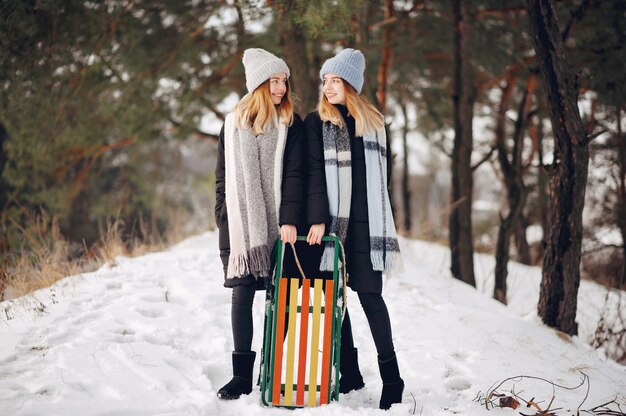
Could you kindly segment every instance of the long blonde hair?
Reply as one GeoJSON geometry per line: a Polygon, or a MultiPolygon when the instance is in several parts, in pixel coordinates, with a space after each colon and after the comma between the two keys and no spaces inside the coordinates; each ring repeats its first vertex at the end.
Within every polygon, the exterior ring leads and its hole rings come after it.
{"type": "Polygon", "coordinates": [[[252,127],[253,132],[257,135],[266,131],[265,129],[278,118],[283,123],[288,126],[292,126],[294,117],[293,112],[293,104],[288,80],[286,91],[281,102],[278,106],[274,105],[271,99],[269,80],[267,80],[251,93],[245,95],[236,106],[234,111],[235,115],[235,123],[238,128],[247,128],[252,127]]]}
{"type": "MultiPolygon", "coordinates": [[[[358,94],[354,88],[348,83],[342,79],[346,96],[346,105],[349,113],[355,120],[355,136],[362,137],[368,133],[372,133],[384,127],[385,125],[383,114],[364,96],[358,94]]],[[[319,101],[318,108],[319,114],[322,121],[329,121],[333,124],[342,128],[345,124],[343,117],[337,108],[329,102],[322,91],[319,101]]]]}

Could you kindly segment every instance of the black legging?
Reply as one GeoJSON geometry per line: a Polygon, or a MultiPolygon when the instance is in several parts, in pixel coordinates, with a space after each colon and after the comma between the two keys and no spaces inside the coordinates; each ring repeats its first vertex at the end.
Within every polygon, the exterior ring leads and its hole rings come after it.
{"type": "Polygon", "coordinates": [[[248,285],[238,285],[233,287],[232,292],[231,317],[234,346],[234,351],[241,352],[247,352],[251,351],[252,340],[253,336],[253,319],[252,308],[257,286],[255,282],[248,285]]]}
{"type": "MultiPolygon", "coordinates": [[[[253,336],[253,319],[252,308],[257,286],[256,282],[252,282],[251,284],[234,286],[232,289],[231,312],[231,321],[234,344],[234,350],[238,352],[247,352],[251,351],[252,340],[253,336]]],[[[288,319],[285,319],[285,325],[284,336],[286,336],[288,324],[288,319]]],[[[287,291],[289,294],[291,283],[287,284],[287,291]]],[[[289,297],[286,303],[289,306],[289,297]]]]}
{"type": "MultiPolygon", "coordinates": [[[[370,330],[380,359],[385,360],[393,356],[395,352],[392,336],[391,324],[387,308],[384,300],[381,294],[373,293],[364,293],[358,292],[359,299],[369,323],[370,330]]],[[[347,309],[342,323],[341,346],[343,348],[353,349],[354,347],[350,317],[347,309]]]]}

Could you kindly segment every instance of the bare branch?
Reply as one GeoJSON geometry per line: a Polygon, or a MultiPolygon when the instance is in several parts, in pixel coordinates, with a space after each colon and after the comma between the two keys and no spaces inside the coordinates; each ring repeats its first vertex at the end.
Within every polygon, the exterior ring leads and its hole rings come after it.
{"type": "Polygon", "coordinates": [[[626,414],[621,407],[617,397],[609,401],[586,410],[581,410],[581,407],[588,398],[590,387],[590,379],[585,373],[579,372],[583,376],[579,385],[572,387],[563,386],[540,377],[522,375],[508,378],[499,383],[495,388],[491,387],[487,390],[488,394],[485,397],[480,391],[473,401],[479,402],[486,407],[486,409],[507,407],[514,408],[516,407],[506,405],[511,402],[511,396],[524,402],[529,407],[536,409],[536,413],[524,413],[520,412],[520,415],[527,416],[548,416],[565,415],[570,416],[574,414],[578,415],[585,413],[597,415],[626,416],[626,414]],[[519,392],[515,391],[515,386],[509,391],[510,395],[498,392],[497,389],[505,383],[509,381],[520,381],[525,378],[544,381],[552,386],[553,392],[550,401],[545,409],[542,408],[542,401],[535,400],[535,396],[528,400],[521,397],[523,390],[519,392]],[[552,408],[556,395],[555,389],[559,388],[567,390],[576,390],[585,384],[587,384],[587,390],[582,401],[575,411],[572,409],[565,409],[561,407],[552,408]],[[610,408],[614,405],[617,409],[610,408]]]}
{"type": "Polygon", "coordinates": [[[472,171],[476,171],[482,164],[491,159],[491,157],[497,148],[494,144],[490,148],[489,152],[484,155],[482,159],[473,166],[471,166],[472,171]]]}
{"type": "Polygon", "coordinates": [[[572,18],[571,18],[562,34],[562,39],[564,43],[567,40],[573,27],[575,23],[581,21],[584,14],[590,5],[593,0],[584,0],[576,10],[571,13],[572,18]]]}
{"type": "Polygon", "coordinates": [[[387,16],[381,21],[372,24],[368,26],[368,30],[372,31],[391,24],[405,20],[410,18],[410,14],[414,12],[426,3],[426,0],[422,0],[420,1],[416,1],[413,5],[409,10],[402,11],[398,11],[398,14],[393,16],[387,16]]]}
{"type": "Polygon", "coordinates": [[[475,13],[476,20],[480,20],[486,17],[501,17],[505,14],[512,13],[517,13],[521,14],[526,13],[526,8],[522,6],[518,7],[511,7],[491,8],[487,8],[479,10],[475,13]]]}

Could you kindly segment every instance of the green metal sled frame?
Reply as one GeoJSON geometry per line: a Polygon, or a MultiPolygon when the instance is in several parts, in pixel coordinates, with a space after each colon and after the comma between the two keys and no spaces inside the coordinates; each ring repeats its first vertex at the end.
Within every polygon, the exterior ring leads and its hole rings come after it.
{"type": "MultiPolygon", "coordinates": [[[[321,241],[334,243],[333,280],[317,277],[290,278],[283,276],[284,243],[279,239],[275,247],[275,271],[267,286],[266,297],[263,348],[261,355],[260,382],[262,402],[267,406],[290,408],[310,407],[330,403],[331,400],[338,400],[339,386],[340,335],[345,301],[346,276],[342,268],[345,263],[339,238],[335,236],[324,236],[321,241]],[[294,384],[296,314],[300,313],[300,336],[298,352],[298,373],[294,384]],[[318,352],[320,326],[324,326],[323,335],[323,349],[320,381],[317,385],[318,352]],[[287,344],[286,371],[285,382],[282,381],[283,344],[287,344]],[[302,301],[307,304],[308,313],[302,313],[303,306],[298,305],[298,287],[302,287],[302,301]],[[309,314],[313,316],[311,342],[307,344],[309,314]],[[313,306],[309,301],[309,289],[314,289],[313,306]],[[309,381],[305,382],[306,369],[303,363],[309,368],[309,381]],[[295,314],[289,314],[293,304],[297,305],[295,314]],[[323,290],[325,301],[321,306],[321,294],[323,290]],[[310,347],[310,355],[311,363],[307,359],[307,351],[310,347]],[[328,307],[333,309],[330,315],[325,312],[328,307]],[[325,321],[319,322],[323,313],[325,321]],[[275,355],[280,355],[279,361],[275,355]],[[340,306],[337,299],[341,299],[340,306]]],[[[298,241],[306,241],[306,237],[298,236],[298,241]]]]}

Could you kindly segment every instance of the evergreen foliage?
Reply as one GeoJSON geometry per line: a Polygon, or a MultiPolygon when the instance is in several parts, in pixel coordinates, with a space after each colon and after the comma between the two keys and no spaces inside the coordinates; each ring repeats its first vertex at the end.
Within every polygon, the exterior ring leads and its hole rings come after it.
{"type": "MultiPolygon", "coordinates": [[[[376,103],[385,28],[391,27],[391,66],[387,81],[388,101],[386,113],[393,137],[402,130],[400,104],[409,110],[410,130],[428,138],[439,153],[452,152],[453,28],[452,1],[393,1],[393,17],[385,19],[386,2],[379,0],[295,1],[142,0],[130,1],[40,0],[0,1],[0,255],[4,257],[29,247],[19,228],[25,226],[31,212],[42,211],[59,221],[61,232],[68,240],[88,244],[97,240],[110,217],[120,218],[130,230],[138,217],[151,218],[165,231],[170,211],[177,209],[210,217],[212,192],[212,160],[201,168],[182,166],[181,150],[204,139],[213,146],[222,117],[232,109],[234,97],[246,93],[241,57],[244,48],[262,47],[284,57],[292,69],[292,81],[296,95],[301,97],[300,115],[313,110],[319,93],[319,67],[341,47],[361,48],[367,58],[365,96],[376,103]],[[202,131],[202,117],[207,116],[216,121],[208,131],[202,131]],[[207,205],[199,205],[193,194],[207,194],[207,205]]],[[[625,12],[622,0],[570,0],[556,3],[560,26],[566,30],[565,48],[582,92],[591,92],[596,109],[586,114],[592,135],[604,131],[591,149],[591,157],[609,165],[619,184],[620,139],[615,119],[624,115],[626,96],[625,12]]],[[[471,0],[474,22],[472,47],[477,116],[495,120],[474,137],[473,163],[489,153],[504,78],[513,73],[516,87],[511,108],[516,108],[529,75],[537,72],[525,1],[471,0]]],[[[532,225],[541,221],[537,175],[540,168],[535,158],[524,182],[531,187],[524,215],[532,225]]],[[[620,199],[618,186],[608,186],[599,199],[607,201],[605,211],[594,213],[603,227],[621,227],[619,217],[608,215],[620,199]]],[[[532,99],[533,125],[548,124],[545,98],[538,87],[532,99]]],[[[547,139],[541,147],[550,163],[552,149],[547,139]]],[[[508,122],[507,133],[515,127],[508,122]]]]}

